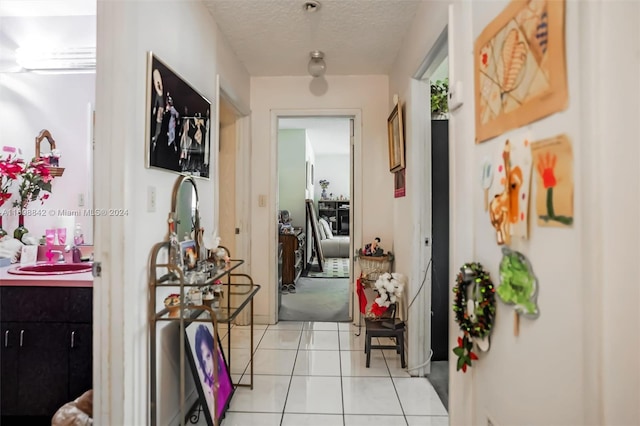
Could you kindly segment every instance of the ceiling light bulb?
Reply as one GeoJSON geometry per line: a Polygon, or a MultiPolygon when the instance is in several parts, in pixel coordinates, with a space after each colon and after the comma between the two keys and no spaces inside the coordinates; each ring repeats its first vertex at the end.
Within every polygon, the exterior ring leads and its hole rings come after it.
{"type": "Polygon", "coordinates": [[[324,53],[318,50],[310,52],[311,58],[308,65],[308,70],[310,74],[314,77],[319,77],[325,74],[326,69],[326,65],[324,59],[324,53]]]}

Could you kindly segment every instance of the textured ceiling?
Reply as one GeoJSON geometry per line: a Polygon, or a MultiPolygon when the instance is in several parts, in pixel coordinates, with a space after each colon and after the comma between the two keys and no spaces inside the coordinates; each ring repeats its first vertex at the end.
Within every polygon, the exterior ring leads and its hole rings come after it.
{"type": "Polygon", "coordinates": [[[351,75],[388,74],[418,7],[424,0],[320,0],[321,6],[317,11],[310,13],[304,10],[305,0],[204,0],[230,45],[251,76],[281,76],[308,75],[307,67],[310,50],[320,50],[324,52],[328,75],[351,75]]]}

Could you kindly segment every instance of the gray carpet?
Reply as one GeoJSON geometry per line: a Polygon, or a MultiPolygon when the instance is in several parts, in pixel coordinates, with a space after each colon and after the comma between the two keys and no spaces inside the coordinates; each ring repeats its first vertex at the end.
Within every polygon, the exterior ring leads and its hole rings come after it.
{"type": "Polygon", "coordinates": [[[448,396],[449,374],[449,361],[444,360],[442,361],[433,361],[431,364],[431,371],[427,378],[431,382],[448,412],[448,396]]]}
{"type": "Polygon", "coordinates": [[[332,278],[331,279],[300,277],[296,284],[296,293],[282,294],[282,300],[279,312],[279,320],[288,321],[310,321],[333,322],[349,321],[348,308],[349,304],[349,297],[348,278],[332,278]]]}

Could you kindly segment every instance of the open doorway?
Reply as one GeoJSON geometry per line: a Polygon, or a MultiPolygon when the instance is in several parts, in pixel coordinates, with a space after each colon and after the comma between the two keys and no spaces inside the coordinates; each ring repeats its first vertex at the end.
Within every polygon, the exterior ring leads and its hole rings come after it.
{"type": "Polygon", "coordinates": [[[420,154],[426,164],[431,164],[422,177],[423,183],[421,229],[425,229],[425,258],[428,262],[424,269],[427,292],[424,297],[424,311],[431,314],[425,316],[425,338],[424,354],[419,354],[425,361],[425,372],[445,406],[448,407],[449,359],[449,281],[449,167],[448,78],[449,74],[448,47],[448,29],[445,28],[414,76],[416,104],[420,106],[419,119],[425,122],[425,133],[419,135],[424,141],[424,147],[420,154]]]}
{"type": "Polygon", "coordinates": [[[350,320],[351,293],[350,276],[352,268],[350,252],[351,230],[352,158],[353,118],[346,116],[300,116],[278,118],[278,242],[279,287],[278,302],[278,320],[334,322],[350,320]]]}

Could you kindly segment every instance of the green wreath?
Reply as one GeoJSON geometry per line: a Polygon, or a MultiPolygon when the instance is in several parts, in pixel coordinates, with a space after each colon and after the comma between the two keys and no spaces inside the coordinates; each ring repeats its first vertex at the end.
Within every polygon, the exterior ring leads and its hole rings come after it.
{"type": "Polygon", "coordinates": [[[457,370],[461,369],[466,373],[466,367],[472,365],[471,361],[478,358],[471,352],[472,344],[471,338],[486,338],[491,332],[494,320],[496,307],[495,294],[495,289],[488,272],[483,269],[480,263],[475,262],[463,264],[457,276],[456,283],[453,289],[454,295],[453,309],[456,321],[463,333],[462,339],[459,338],[459,346],[453,350],[458,357],[457,370]],[[473,300],[475,305],[472,317],[468,311],[468,300],[473,300]],[[467,299],[467,292],[472,289],[473,299],[467,299]]]}

